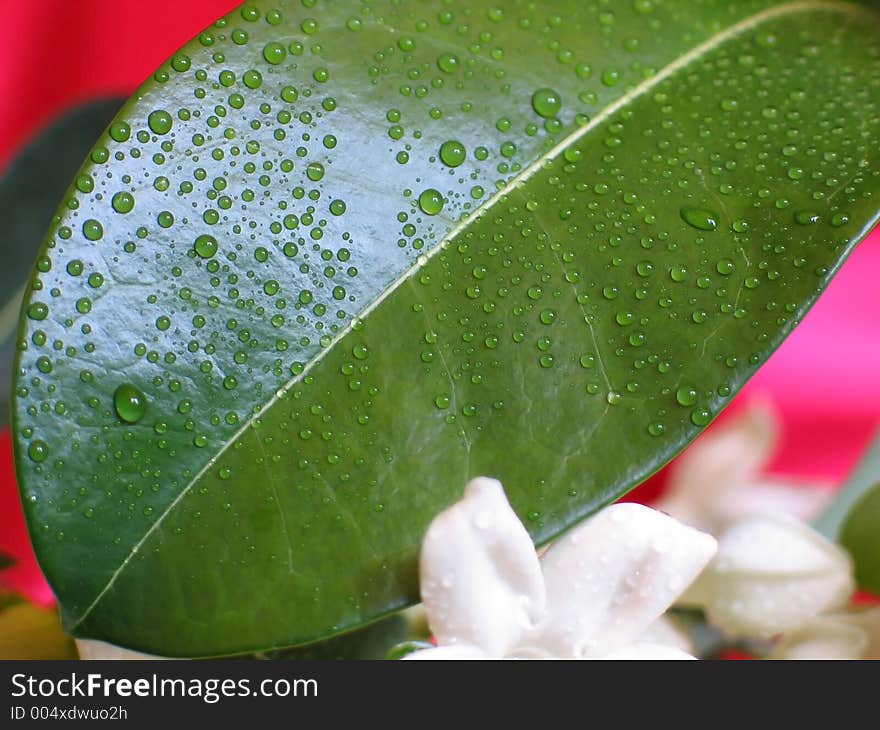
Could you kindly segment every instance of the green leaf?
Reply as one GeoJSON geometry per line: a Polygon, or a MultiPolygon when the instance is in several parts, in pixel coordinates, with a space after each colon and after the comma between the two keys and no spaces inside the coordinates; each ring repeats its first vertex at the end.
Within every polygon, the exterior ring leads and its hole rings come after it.
{"type": "Polygon", "coordinates": [[[0,550],[0,570],[13,566],[17,561],[11,556],[4,553],[0,550]]]}
{"type": "Polygon", "coordinates": [[[836,541],[840,540],[843,525],[863,498],[880,479],[880,433],[878,433],[855,469],[822,514],[814,522],[814,527],[828,538],[836,541]]]}
{"type": "Polygon", "coordinates": [[[371,625],[316,644],[268,653],[258,658],[278,660],[358,660],[385,659],[391,649],[396,645],[411,637],[411,626],[402,613],[397,613],[371,625]]]}
{"type": "Polygon", "coordinates": [[[99,134],[122,105],[124,99],[102,99],[76,107],[55,121],[24,148],[11,164],[0,181],[0,214],[5,224],[5,233],[0,243],[3,265],[0,269],[0,427],[8,422],[10,385],[15,348],[15,333],[22,299],[31,275],[38,249],[60,198],[99,134]]]}
{"type": "Polygon", "coordinates": [[[619,2],[613,9],[570,0],[546,3],[384,1],[305,6],[250,3],[198,36],[137,92],[98,144],[45,239],[50,270],[38,273],[29,292],[17,371],[15,406],[18,475],[36,549],[72,632],[153,653],[190,656],[241,652],[306,643],[363,625],[416,600],[418,548],[427,523],[479,473],[499,477],[537,542],[544,542],[622,494],[664,464],[702,430],[791,331],[878,216],[880,25],[876,12],[848,2],[619,2]]]}
{"type": "Polygon", "coordinates": [[[878,482],[861,497],[849,512],[840,529],[840,544],[848,550],[853,558],[856,582],[860,588],[880,595],[880,543],[877,538],[880,531],[880,482],[878,482]]]}

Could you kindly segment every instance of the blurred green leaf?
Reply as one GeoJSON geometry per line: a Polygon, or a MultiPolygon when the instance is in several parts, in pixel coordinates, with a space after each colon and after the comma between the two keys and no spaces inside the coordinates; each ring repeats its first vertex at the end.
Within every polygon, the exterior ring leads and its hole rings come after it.
{"type": "Polygon", "coordinates": [[[16,563],[16,560],[11,556],[4,553],[0,550],[0,570],[5,568],[10,567],[16,563]]]}
{"type": "Polygon", "coordinates": [[[853,472],[835,495],[833,499],[823,512],[814,522],[814,527],[831,540],[839,541],[844,524],[862,499],[880,479],[880,432],[878,432],[868,449],[861,459],[853,472]]]}
{"type": "Polygon", "coordinates": [[[839,540],[842,546],[848,550],[853,558],[857,585],[862,589],[880,596],[880,481],[866,491],[849,511],[841,528],[839,540]]]}

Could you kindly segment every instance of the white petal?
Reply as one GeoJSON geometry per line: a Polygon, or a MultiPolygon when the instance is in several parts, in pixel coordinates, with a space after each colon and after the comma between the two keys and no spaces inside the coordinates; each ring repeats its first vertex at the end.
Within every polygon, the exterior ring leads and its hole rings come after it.
{"type": "MultiPolygon", "coordinates": [[[[880,607],[865,609],[856,609],[828,614],[819,618],[816,622],[810,624],[805,630],[806,631],[813,627],[814,623],[821,622],[821,630],[830,632],[826,624],[834,624],[837,628],[836,635],[840,637],[843,633],[843,627],[854,631],[858,631],[862,641],[858,656],[850,657],[868,660],[880,660],[880,607]]],[[[786,643],[792,643],[796,640],[803,640],[803,637],[786,635],[786,643]]],[[[846,634],[853,637],[852,641],[855,642],[855,634],[846,634]]],[[[842,648],[842,642],[838,642],[837,646],[842,648]]]]}
{"type": "Polygon", "coordinates": [[[763,479],[756,482],[738,485],[721,495],[714,507],[714,521],[722,528],[739,519],[751,514],[760,513],[784,514],[806,522],[810,521],[819,514],[827,502],[833,490],[829,485],[810,483],[798,483],[792,480],[778,479],[763,479]]]}
{"type": "Polygon", "coordinates": [[[829,618],[820,617],[799,630],[785,635],[780,643],[776,646],[771,654],[772,659],[861,659],[868,645],[868,638],[865,631],[858,627],[829,618]]]}
{"type": "Polygon", "coordinates": [[[687,654],[693,654],[695,650],[692,642],[687,634],[668,615],[664,614],[648,627],[639,637],[638,642],[662,645],[677,649],[687,654]]]}
{"type": "Polygon", "coordinates": [[[464,498],[437,516],[430,526],[423,543],[420,561],[421,593],[431,629],[441,646],[462,644],[478,647],[490,656],[503,656],[518,643],[524,631],[544,609],[545,595],[539,562],[529,535],[507,501],[501,483],[493,479],[476,478],[467,485],[464,498]]]}
{"type": "Polygon", "coordinates": [[[675,647],[647,642],[634,642],[600,658],[608,660],[693,660],[697,658],[675,647]]]}
{"type": "Polygon", "coordinates": [[[711,559],[717,546],[712,537],[682,524],[662,513],[638,504],[616,504],[606,508],[552,545],[541,561],[547,588],[548,615],[535,630],[537,635],[528,642],[540,646],[554,656],[575,658],[602,656],[635,641],[675,600],[711,559]]]}
{"type": "Polygon", "coordinates": [[[675,461],[666,495],[654,506],[679,520],[699,529],[715,534],[720,531],[724,517],[718,513],[717,505],[727,493],[742,484],[750,482],[769,458],[775,446],[778,428],[776,416],[767,404],[752,404],[744,413],[732,420],[703,434],[675,461]]]}
{"type": "Polygon", "coordinates": [[[838,616],[837,618],[849,625],[859,628],[864,632],[867,643],[862,653],[861,659],[872,660],[880,660],[880,606],[871,609],[861,610],[852,610],[838,616]]]}
{"type": "Polygon", "coordinates": [[[802,628],[816,615],[844,605],[854,589],[850,559],[846,553],[804,523],[782,515],[754,515],[734,523],[720,537],[717,557],[685,597],[704,606],[712,623],[728,632],[745,636],[768,637],[802,628]]]}
{"type": "Polygon", "coordinates": [[[416,651],[402,657],[402,660],[481,660],[489,658],[478,647],[463,645],[457,645],[453,646],[440,646],[433,648],[416,651]]]}
{"type": "Polygon", "coordinates": [[[164,659],[164,657],[146,654],[122,648],[102,641],[90,640],[76,640],[76,644],[80,659],[87,660],[145,660],[164,659]]]}

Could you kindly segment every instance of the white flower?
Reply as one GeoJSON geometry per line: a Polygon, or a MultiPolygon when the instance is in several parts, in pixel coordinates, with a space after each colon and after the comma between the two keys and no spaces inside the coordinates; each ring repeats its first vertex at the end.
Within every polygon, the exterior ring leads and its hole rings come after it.
{"type": "Polygon", "coordinates": [[[165,657],[156,656],[142,653],[127,649],[101,641],[80,639],[75,641],[79,655],[81,660],[143,660],[164,659],[165,657]]]}
{"type": "Polygon", "coordinates": [[[689,590],[685,599],[703,606],[710,622],[728,633],[749,637],[769,637],[802,629],[819,615],[845,606],[854,589],[851,561],[847,553],[807,525],[793,518],[777,514],[760,514],[738,520],[719,536],[717,556],[689,590]]]}
{"type": "Polygon", "coordinates": [[[701,436],[676,462],[671,473],[667,493],[654,506],[691,526],[717,535],[734,520],[754,512],[787,514],[806,521],[817,515],[831,493],[831,486],[808,482],[799,483],[790,478],[760,476],[775,448],[778,436],[778,419],[767,404],[757,403],[750,406],[743,414],[701,436]]]}
{"type": "Polygon", "coordinates": [[[880,659],[880,607],[866,610],[856,610],[820,616],[815,619],[799,630],[785,635],[780,643],[773,650],[770,658],[779,659],[858,659],[875,660],[880,659]]]}
{"type": "Polygon", "coordinates": [[[526,658],[692,658],[678,648],[641,641],[644,634],[695,578],[716,552],[716,542],[711,536],[685,526],[659,512],[637,504],[617,504],[606,508],[555,542],[539,560],[529,536],[509,504],[499,481],[479,477],[468,484],[464,498],[434,518],[423,541],[420,565],[422,599],[430,626],[440,646],[407,655],[407,659],[526,658]]]}

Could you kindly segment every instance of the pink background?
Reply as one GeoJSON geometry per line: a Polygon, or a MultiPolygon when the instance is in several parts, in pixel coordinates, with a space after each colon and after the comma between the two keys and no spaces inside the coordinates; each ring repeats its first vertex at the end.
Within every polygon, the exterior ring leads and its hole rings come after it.
{"type": "MultiPolygon", "coordinates": [[[[212,21],[238,4],[233,0],[3,0],[0,47],[0,174],[20,146],[68,106],[103,95],[129,93],[174,51],[212,21]]],[[[728,417],[756,394],[772,401],[782,418],[784,431],[781,446],[771,466],[775,473],[840,482],[852,467],[880,424],[880,326],[875,277],[880,270],[880,231],[875,231],[856,251],[807,318],[736,399],[722,419],[728,417]]],[[[30,551],[14,481],[9,431],[0,435],[0,550],[17,556],[20,564],[1,573],[4,584],[44,603],[52,600],[30,551]]],[[[637,490],[635,497],[646,501],[662,489],[665,471],[637,490]]]]}

